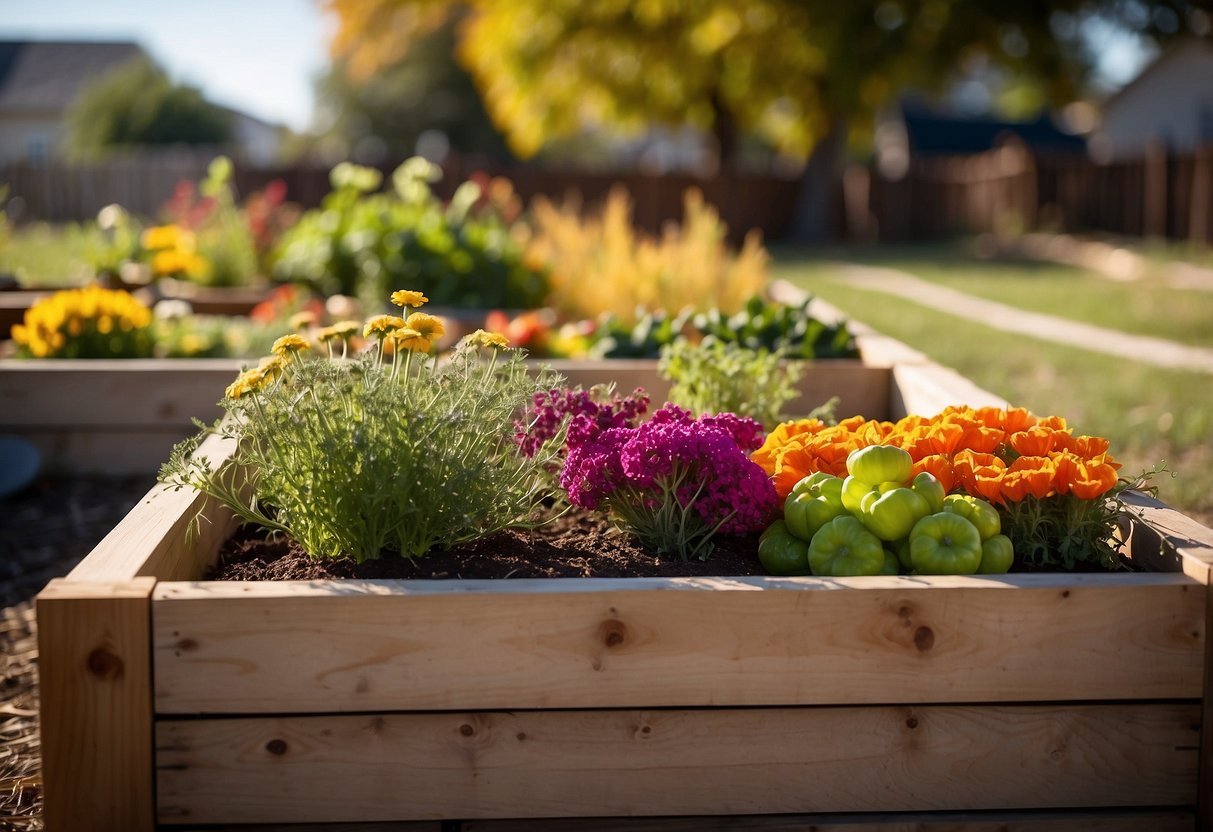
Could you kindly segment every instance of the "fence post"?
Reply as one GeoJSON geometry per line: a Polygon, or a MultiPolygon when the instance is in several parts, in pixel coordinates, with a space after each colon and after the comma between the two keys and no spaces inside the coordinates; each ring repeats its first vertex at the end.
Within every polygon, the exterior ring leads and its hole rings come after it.
{"type": "Polygon", "coordinates": [[[1167,149],[1162,140],[1153,136],[1145,145],[1144,166],[1143,222],[1142,232],[1145,237],[1164,237],[1166,233],[1167,207],[1167,149]]]}
{"type": "Polygon", "coordinates": [[[1203,145],[1195,151],[1194,156],[1189,215],[1188,237],[1190,241],[1205,244],[1210,241],[1210,210],[1213,199],[1213,145],[1203,145]]]}

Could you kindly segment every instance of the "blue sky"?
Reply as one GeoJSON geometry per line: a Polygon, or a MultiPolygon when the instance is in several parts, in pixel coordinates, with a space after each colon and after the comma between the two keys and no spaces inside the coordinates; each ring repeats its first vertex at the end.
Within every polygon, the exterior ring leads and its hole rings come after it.
{"type": "Polygon", "coordinates": [[[209,99],[302,131],[310,124],[313,103],[312,82],[327,64],[328,24],[316,0],[195,0],[187,3],[146,0],[0,0],[0,39],[52,38],[136,41],[146,49],[175,79],[201,87],[209,99]]]}

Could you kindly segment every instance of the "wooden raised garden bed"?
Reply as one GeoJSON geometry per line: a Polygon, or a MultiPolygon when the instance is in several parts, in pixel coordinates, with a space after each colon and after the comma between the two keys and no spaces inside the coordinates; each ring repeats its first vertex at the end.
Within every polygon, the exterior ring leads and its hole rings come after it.
{"type": "MultiPolygon", "coordinates": [[[[641,829],[1056,830],[1209,829],[1211,735],[1207,687],[1213,532],[1144,497],[1125,524],[1131,555],[1145,566],[1172,571],[975,577],[589,579],[221,583],[198,581],[232,526],[229,517],[192,493],[154,490],[69,576],[53,581],[38,598],[46,816],[50,830],[221,829],[243,824],[418,822],[384,828],[476,830],[612,829],[635,817],[641,829]],[[205,516],[193,537],[186,532],[199,509],[205,516]]],[[[852,380],[893,417],[992,398],[932,364],[860,373],[852,380]]]]}

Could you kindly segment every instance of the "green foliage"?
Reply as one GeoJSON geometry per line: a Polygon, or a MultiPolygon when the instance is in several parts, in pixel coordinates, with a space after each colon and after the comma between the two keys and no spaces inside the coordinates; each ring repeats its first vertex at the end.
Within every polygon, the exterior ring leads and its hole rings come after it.
{"type": "Polygon", "coordinates": [[[286,320],[264,323],[240,317],[207,315],[187,315],[180,317],[169,317],[156,320],[154,330],[157,357],[172,358],[255,358],[268,353],[274,341],[291,330],[286,320]]]}
{"type": "Polygon", "coordinates": [[[231,136],[229,118],[224,111],[205,100],[196,88],[173,83],[162,70],[147,60],[138,59],[115,69],[86,86],[68,109],[66,146],[69,154],[78,158],[96,157],[120,148],[144,145],[198,144],[213,145],[228,141],[231,136]]]}
{"type": "Polygon", "coordinates": [[[1071,101],[1090,74],[1098,56],[1083,40],[1084,25],[1094,18],[1162,41],[1184,34],[1185,16],[1195,30],[1198,20],[1192,0],[1058,0],[1048,3],[1004,3],[993,0],[858,0],[842,3],[819,0],[719,0],[691,3],[668,0],[628,0],[612,3],[554,3],[544,0],[468,4],[427,0],[366,0],[360,3],[332,3],[339,19],[337,47],[367,70],[471,8],[459,29],[458,57],[477,80],[488,109],[516,152],[527,157],[554,139],[583,133],[587,127],[604,126],[620,132],[638,132],[654,124],[688,125],[716,133],[726,163],[739,147],[739,134],[759,135],[785,152],[804,156],[839,123],[867,134],[873,115],[907,88],[938,89],[955,80],[968,66],[985,64],[1004,71],[1019,86],[1032,85],[1037,100],[1071,101]]]}
{"type": "Polygon", "coordinates": [[[223,501],[244,521],[291,534],[313,557],[349,555],[360,561],[378,557],[385,549],[409,557],[421,556],[433,546],[447,546],[486,535],[508,526],[527,523],[551,484],[545,470],[554,462],[563,434],[530,459],[517,451],[514,420],[538,392],[558,386],[551,374],[531,377],[517,352],[503,362],[483,357],[475,343],[464,343],[441,365],[420,353],[399,353],[384,363],[377,351],[352,360],[308,359],[296,351],[276,369],[249,371],[229,389],[228,416],[209,430],[237,440],[239,451],[214,473],[193,453],[197,439],[179,446],[161,472],[161,480],[173,486],[192,486],[223,501]]]}
{"type": "Polygon", "coordinates": [[[343,162],[331,171],[332,190],[319,209],[307,212],[281,240],[275,273],[281,279],[306,283],[327,294],[353,295],[375,305],[396,285],[414,286],[438,306],[529,308],[539,306],[547,292],[545,276],[524,264],[523,251],[501,214],[490,202],[479,206],[483,192],[474,182],[464,182],[446,207],[433,195],[429,184],[440,177],[441,171],[420,157],[406,161],[393,173],[391,193],[375,193],[381,181],[377,171],[343,162]]]}
{"type": "Polygon", "coordinates": [[[334,120],[328,132],[329,140],[337,139],[346,158],[371,160],[407,158],[418,151],[418,138],[426,131],[440,131],[453,148],[463,153],[483,154],[496,159],[510,158],[504,141],[490,120],[469,74],[455,61],[454,50],[456,21],[452,19],[428,36],[416,42],[402,57],[395,58],[367,77],[352,78],[346,63],[337,61],[317,85],[318,107],[331,113],[334,120]]]}
{"type": "Polygon", "coordinates": [[[662,349],[659,370],[662,376],[672,382],[668,400],[698,415],[730,412],[755,419],[769,431],[785,419],[784,406],[800,395],[795,386],[804,371],[800,363],[784,361],[781,353],[746,348],[735,343],[722,343],[710,338],[697,346],[681,338],[662,349]]]}
{"type": "Polygon", "coordinates": [[[166,207],[167,221],[193,231],[197,253],[206,265],[193,280],[204,285],[229,287],[248,285],[257,274],[258,267],[255,241],[246,216],[237,204],[232,179],[235,168],[227,156],[217,156],[208,166],[207,174],[195,187],[185,181],[166,207]]]}
{"type": "Polygon", "coordinates": [[[618,358],[656,358],[664,348],[685,337],[695,341],[709,337],[718,342],[735,344],[755,351],[778,352],[786,358],[806,359],[859,357],[857,347],[845,321],[830,325],[809,314],[810,300],[795,306],[768,300],[755,294],[738,313],[730,315],[716,308],[697,314],[687,310],[673,315],[660,311],[637,310],[635,324],[629,327],[613,316],[604,316],[596,327],[591,352],[595,357],[618,358]]]}

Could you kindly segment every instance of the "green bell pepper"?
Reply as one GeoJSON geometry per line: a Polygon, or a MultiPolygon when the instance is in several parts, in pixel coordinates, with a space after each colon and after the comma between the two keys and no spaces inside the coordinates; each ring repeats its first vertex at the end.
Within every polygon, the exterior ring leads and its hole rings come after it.
{"type": "Polygon", "coordinates": [[[860,521],[849,515],[842,515],[827,523],[813,538],[808,550],[809,565],[813,575],[831,577],[841,577],[880,574],[885,567],[886,562],[885,553],[880,540],[865,528],[860,521]]]}
{"type": "Polygon", "coordinates": [[[1014,559],[1013,542],[1005,535],[997,534],[982,542],[982,559],[978,570],[978,574],[1003,574],[1009,571],[1014,559]]]}
{"type": "Polygon", "coordinates": [[[930,472],[922,471],[914,478],[910,488],[925,499],[930,507],[930,513],[937,513],[943,509],[946,493],[940,481],[930,472]]]}
{"type": "Polygon", "coordinates": [[[861,501],[860,512],[856,515],[868,530],[884,541],[895,541],[908,536],[917,522],[931,513],[929,504],[926,499],[912,489],[903,487],[892,489],[884,493],[872,492],[865,494],[861,501]]]}
{"type": "Polygon", "coordinates": [[[802,479],[793,488],[784,505],[784,519],[790,532],[805,541],[810,541],[815,533],[826,523],[847,512],[841,500],[842,479],[823,472],[818,472],[802,479]]]}
{"type": "Polygon", "coordinates": [[[886,548],[884,551],[884,565],[879,575],[896,575],[900,573],[900,564],[898,555],[886,548]]]}
{"type": "Polygon", "coordinates": [[[886,445],[872,445],[852,451],[848,456],[846,463],[848,474],[863,482],[870,484],[892,481],[900,485],[910,479],[913,463],[911,455],[906,451],[898,447],[886,445]]]}
{"type": "Polygon", "coordinates": [[[852,476],[848,476],[842,481],[841,501],[845,509],[854,514],[858,514],[861,510],[861,504],[864,497],[870,493],[881,494],[901,487],[901,483],[891,481],[876,483],[866,483],[852,476]]]}
{"type": "Polygon", "coordinates": [[[917,573],[932,575],[959,574],[973,574],[977,572],[982,560],[982,542],[978,530],[969,520],[957,513],[944,511],[922,518],[914,527],[909,537],[912,566],[917,573]]]}
{"type": "Polygon", "coordinates": [[[982,499],[968,495],[955,494],[947,496],[944,500],[943,511],[954,513],[970,521],[977,529],[983,542],[1001,532],[1001,522],[997,509],[990,503],[982,499]]]}
{"type": "Polygon", "coordinates": [[[808,558],[809,544],[792,534],[783,520],[777,520],[760,535],[758,549],[758,557],[764,569],[770,574],[780,576],[801,576],[810,574],[808,558]]]}

